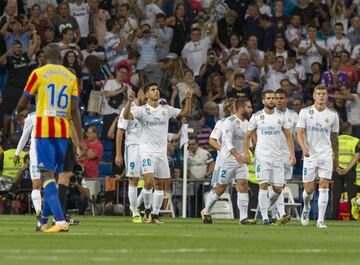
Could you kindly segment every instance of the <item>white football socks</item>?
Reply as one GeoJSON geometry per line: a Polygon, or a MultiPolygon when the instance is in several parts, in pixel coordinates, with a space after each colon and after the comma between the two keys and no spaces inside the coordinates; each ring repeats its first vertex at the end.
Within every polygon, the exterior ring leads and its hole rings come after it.
{"type": "Polygon", "coordinates": [[[34,207],[36,213],[40,212],[41,210],[42,205],[41,190],[32,190],[31,195],[31,197],[34,207]]]}
{"type": "MultiPolygon", "coordinates": [[[[152,213],[158,216],[161,209],[163,202],[164,195],[164,191],[162,190],[155,190],[153,196],[153,209],[152,213]]],[[[145,195],[144,198],[145,200],[145,195]]]]}
{"type": "Polygon", "coordinates": [[[305,188],[303,191],[302,198],[303,196],[304,207],[303,211],[308,212],[310,212],[311,207],[310,203],[313,197],[313,193],[309,194],[305,191],[305,188]]]}
{"type": "Polygon", "coordinates": [[[203,211],[204,211],[204,214],[209,215],[210,213],[210,209],[215,203],[219,198],[216,193],[214,189],[211,190],[206,202],[205,207],[203,211]]]}
{"type": "Polygon", "coordinates": [[[269,205],[268,190],[259,189],[258,199],[259,207],[262,217],[263,220],[269,219],[268,214],[269,205]]]}
{"type": "Polygon", "coordinates": [[[279,212],[280,217],[284,216],[286,214],[285,212],[284,197],[283,192],[281,192],[275,205],[277,209],[278,214],[279,212]]]}
{"type": "Polygon", "coordinates": [[[134,217],[138,215],[137,210],[137,204],[136,206],[137,200],[137,186],[128,185],[128,197],[130,205],[130,209],[132,213],[132,217],[134,217]]]}
{"type": "Polygon", "coordinates": [[[240,214],[240,221],[248,218],[248,211],[249,197],[248,193],[244,193],[238,192],[237,195],[237,204],[240,214]]]}
{"type": "Polygon", "coordinates": [[[136,204],[137,208],[140,208],[143,202],[144,202],[143,195],[144,188],[142,188],[140,193],[138,197],[137,196],[137,200],[136,204]]]}
{"type": "Polygon", "coordinates": [[[147,190],[146,188],[143,188],[143,197],[145,208],[146,209],[151,209],[152,201],[152,189],[147,190]]]}
{"type": "Polygon", "coordinates": [[[326,211],[329,198],[329,189],[327,188],[319,188],[318,208],[318,218],[317,222],[324,222],[324,219],[326,211]]]}

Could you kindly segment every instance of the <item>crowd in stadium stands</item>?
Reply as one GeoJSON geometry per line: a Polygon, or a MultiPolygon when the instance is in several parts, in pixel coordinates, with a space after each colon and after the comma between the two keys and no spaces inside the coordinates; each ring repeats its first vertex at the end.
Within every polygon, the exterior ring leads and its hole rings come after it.
{"type": "MultiPolygon", "coordinates": [[[[188,178],[197,180],[210,179],[216,152],[209,144],[209,138],[217,120],[224,117],[224,104],[228,98],[248,97],[256,111],[262,108],[261,93],[264,89],[276,90],[283,87],[289,95],[289,108],[297,112],[313,103],[312,95],[315,85],[326,84],[329,95],[329,105],[338,112],[342,124],[352,124],[352,135],[360,138],[360,0],[354,0],[186,0],[14,0],[0,1],[0,114],[1,142],[0,153],[4,159],[4,150],[10,149],[22,131],[23,120],[15,120],[14,111],[31,71],[45,64],[43,48],[50,43],[57,43],[63,57],[63,65],[76,74],[81,92],[81,109],[84,126],[95,125],[86,130],[87,144],[91,153],[91,161],[80,161],[85,167],[85,177],[92,178],[110,176],[123,177],[123,168],[117,168],[113,161],[117,118],[125,103],[127,90],[131,88],[136,92],[148,83],[157,82],[161,91],[162,103],[180,108],[184,101],[186,88],[190,88],[193,93],[192,113],[186,120],[171,120],[169,132],[177,133],[184,121],[194,130],[195,140],[190,142],[189,171],[188,178]]],[[[180,179],[183,156],[177,139],[168,144],[169,165],[176,179],[180,179]]],[[[294,171],[294,179],[301,180],[301,149],[297,146],[298,161],[294,171]]],[[[22,205],[19,199],[10,203],[13,213],[25,211],[26,205],[22,205]]],[[[21,171],[28,164],[25,160],[15,167],[21,171]]]]}

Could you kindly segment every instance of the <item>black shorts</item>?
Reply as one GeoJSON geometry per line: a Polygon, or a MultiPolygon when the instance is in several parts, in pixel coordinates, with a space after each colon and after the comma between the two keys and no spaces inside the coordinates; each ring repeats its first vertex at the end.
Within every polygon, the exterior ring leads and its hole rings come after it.
{"type": "Polygon", "coordinates": [[[70,139],[68,146],[65,156],[64,161],[64,172],[72,172],[76,163],[76,156],[73,146],[72,142],[70,139]]]}

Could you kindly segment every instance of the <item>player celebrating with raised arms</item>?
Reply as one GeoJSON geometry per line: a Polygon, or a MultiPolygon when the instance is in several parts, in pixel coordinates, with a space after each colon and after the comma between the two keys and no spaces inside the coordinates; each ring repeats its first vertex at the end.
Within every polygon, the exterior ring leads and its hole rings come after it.
{"type": "Polygon", "coordinates": [[[41,173],[41,179],[43,184],[45,201],[37,228],[38,230],[46,232],[64,232],[68,231],[68,226],[66,223],[59,199],[54,173],[58,173],[63,172],[65,153],[69,144],[70,130],[70,120],[72,118],[77,136],[80,142],[79,150],[81,154],[86,147],[83,140],[79,107],[79,90],[76,76],[62,65],[62,58],[58,46],[54,44],[49,44],[45,50],[45,54],[47,61],[46,65],[36,69],[31,73],[23,94],[19,101],[16,112],[21,113],[28,105],[32,97],[37,96],[36,105],[35,142],[37,157],[37,166],[41,173]],[[55,225],[48,229],[46,227],[48,216],[52,213],[56,221],[55,225]]]}
{"type": "Polygon", "coordinates": [[[256,131],[257,139],[255,150],[255,164],[256,176],[259,181],[259,206],[264,225],[270,225],[268,211],[277,200],[281,193],[285,182],[284,177],[284,165],[282,145],[282,132],[284,133],[290,154],[289,155],[290,164],[294,165],[296,161],[294,151],[294,144],[291,131],[291,125],[285,118],[284,114],[275,109],[275,93],[270,90],[264,90],[262,98],[262,102],[264,105],[264,109],[252,115],[244,141],[244,159],[248,164],[250,159],[249,151],[251,135],[256,131]],[[273,193],[268,197],[268,184],[272,185],[273,193]]]}
{"type": "MultiPolygon", "coordinates": [[[[116,139],[116,151],[115,164],[120,167],[125,162],[125,175],[129,178],[128,195],[130,205],[130,209],[132,214],[132,223],[142,223],[141,217],[137,207],[137,191],[138,183],[141,173],[140,142],[141,144],[141,130],[139,122],[137,119],[130,120],[124,119],[124,108],[121,113],[118,121],[116,139]],[[122,149],[122,144],[123,134],[125,130],[125,143],[124,160],[121,153],[122,149]]],[[[132,109],[136,106],[142,106],[146,102],[143,95],[142,90],[139,90],[137,100],[132,103],[133,104],[132,109]]]]}
{"type": "Polygon", "coordinates": [[[313,94],[314,104],[301,110],[299,114],[299,119],[297,125],[297,138],[303,152],[304,159],[303,170],[303,175],[304,189],[303,193],[304,207],[301,216],[301,221],[302,225],[308,225],[309,221],[310,203],[315,187],[315,183],[317,176],[319,180],[318,217],[317,222],[317,227],[322,229],[327,228],[324,222],[325,214],[329,198],[329,183],[332,177],[333,168],[337,168],[339,162],[338,151],[338,143],[339,121],[338,115],[336,111],[329,109],[326,105],[328,98],[327,87],[320,85],[314,88],[313,94]]]}
{"type": "Polygon", "coordinates": [[[227,185],[231,180],[235,179],[238,187],[238,206],[240,213],[240,224],[255,224],[257,221],[248,219],[248,204],[249,200],[248,189],[248,181],[249,177],[248,168],[244,161],[242,156],[243,150],[243,142],[249,123],[247,119],[251,117],[252,109],[251,102],[246,98],[240,98],[235,101],[235,114],[226,119],[222,124],[222,134],[223,142],[221,146],[219,172],[215,192],[211,192],[204,208],[201,212],[203,223],[212,223],[211,215],[209,214],[211,206],[215,203],[224,192],[227,185]]]}
{"type": "Polygon", "coordinates": [[[144,86],[144,93],[147,100],[147,105],[132,107],[132,103],[135,95],[134,91],[129,91],[128,96],[128,100],[124,109],[124,118],[132,120],[137,118],[141,127],[141,142],[140,147],[141,163],[141,167],[144,178],[143,198],[145,207],[144,222],[162,224],[158,216],[163,202],[164,192],[163,187],[166,180],[170,178],[170,174],[167,156],[167,135],[169,119],[179,117],[185,117],[190,114],[191,106],[192,94],[190,90],[186,90],[186,100],[183,109],[174,108],[168,105],[160,105],[158,102],[160,95],[159,89],[157,83],[152,83],[144,86]],[[153,202],[151,202],[152,189],[155,183],[155,190],[153,196],[153,202]],[[151,205],[153,210],[151,212],[151,205]]]}

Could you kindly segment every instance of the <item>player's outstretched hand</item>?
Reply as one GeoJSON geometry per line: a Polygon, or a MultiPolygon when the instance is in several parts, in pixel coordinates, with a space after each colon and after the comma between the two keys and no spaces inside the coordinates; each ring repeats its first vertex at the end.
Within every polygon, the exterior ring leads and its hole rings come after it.
{"type": "Polygon", "coordinates": [[[135,92],[134,91],[130,89],[128,93],[128,99],[129,101],[133,101],[135,97],[135,92]]]}
{"type": "Polygon", "coordinates": [[[121,167],[123,164],[123,159],[121,155],[116,155],[115,160],[115,164],[119,167],[121,167]]]}

